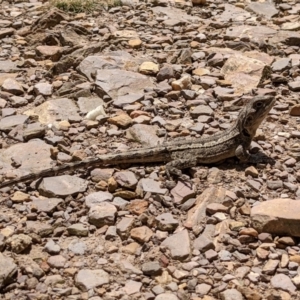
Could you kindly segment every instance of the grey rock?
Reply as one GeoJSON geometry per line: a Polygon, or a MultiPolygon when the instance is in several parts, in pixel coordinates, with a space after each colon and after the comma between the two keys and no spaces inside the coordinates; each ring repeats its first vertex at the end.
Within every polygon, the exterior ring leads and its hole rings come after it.
{"type": "Polygon", "coordinates": [[[300,237],[300,232],[299,228],[300,220],[299,218],[300,214],[300,204],[298,201],[290,199],[273,199],[259,204],[255,206],[251,209],[251,216],[252,224],[253,228],[260,232],[264,232],[278,235],[282,236],[286,235],[300,237]]]}
{"type": "Polygon", "coordinates": [[[76,255],[84,255],[87,250],[87,246],[86,243],[82,242],[83,241],[77,240],[75,239],[69,243],[68,248],[70,251],[76,255]]]}
{"type": "Polygon", "coordinates": [[[87,181],[78,177],[74,176],[66,175],[61,175],[63,176],[50,177],[44,178],[39,186],[39,192],[43,195],[49,197],[66,197],[66,196],[75,194],[83,192],[87,189],[87,181]]]}
{"type": "Polygon", "coordinates": [[[117,231],[117,227],[115,226],[109,226],[105,234],[105,238],[106,240],[110,240],[114,239],[118,236],[117,231]]]}
{"type": "Polygon", "coordinates": [[[198,284],[195,289],[196,293],[199,294],[200,297],[202,297],[208,294],[212,287],[211,285],[204,283],[200,283],[202,284],[198,284]]]}
{"type": "Polygon", "coordinates": [[[282,58],[278,60],[277,60],[273,63],[271,67],[273,72],[282,72],[287,69],[288,69],[290,64],[291,60],[290,58],[282,58]]]}
{"type": "Polygon", "coordinates": [[[117,183],[122,187],[128,188],[133,190],[138,182],[138,181],[134,173],[130,171],[119,171],[121,172],[116,172],[114,175],[114,177],[117,183]]]}
{"type": "Polygon", "coordinates": [[[296,81],[292,81],[288,82],[288,85],[291,91],[295,92],[299,92],[300,90],[300,80],[296,81]]]}
{"type": "Polygon", "coordinates": [[[77,224],[73,224],[67,227],[67,230],[70,236],[71,235],[84,237],[88,236],[89,232],[89,230],[87,226],[81,223],[75,223],[77,224]]]}
{"type": "Polygon", "coordinates": [[[53,232],[53,228],[51,225],[43,223],[43,222],[32,221],[28,221],[27,220],[26,225],[28,232],[32,232],[37,234],[42,237],[45,237],[49,235],[53,232]]]}
{"type": "Polygon", "coordinates": [[[176,295],[169,293],[163,293],[155,297],[155,300],[179,300],[179,299],[176,295]]]}
{"type": "Polygon", "coordinates": [[[267,187],[272,190],[274,190],[279,189],[283,187],[283,182],[280,180],[274,181],[268,180],[267,183],[267,187]]]}
{"type": "Polygon", "coordinates": [[[78,288],[83,291],[87,291],[94,288],[99,287],[105,284],[109,283],[109,275],[105,271],[98,269],[94,270],[86,269],[81,269],[77,274],[75,278],[75,283],[78,288]]]}
{"type": "Polygon", "coordinates": [[[124,288],[123,288],[127,295],[131,295],[135,294],[139,292],[142,286],[142,282],[134,281],[132,280],[128,280],[125,285],[124,288]]]}
{"type": "Polygon", "coordinates": [[[0,287],[1,289],[7,285],[13,282],[16,278],[18,268],[13,259],[7,256],[0,253],[0,287]]]}
{"type": "Polygon", "coordinates": [[[123,217],[118,223],[116,227],[117,231],[121,238],[125,238],[129,236],[130,232],[134,225],[134,218],[130,217],[123,217]]]}
{"type": "Polygon", "coordinates": [[[220,293],[220,296],[221,300],[242,300],[244,299],[242,295],[238,290],[234,289],[229,289],[225,290],[226,291],[220,293]]]}
{"type": "Polygon", "coordinates": [[[195,196],[194,186],[188,182],[178,181],[176,185],[171,191],[171,193],[174,199],[174,201],[176,204],[185,202],[187,200],[190,198],[195,196]]]}
{"type": "Polygon", "coordinates": [[[104,104],[104,102],[101,98],[97,97],[79,97],[77,102],[80,110],[83,114],[86,114],[91,111],[95,109],[99,106],[104,104]]]}
{"type": "Polygon", "coordinates": [[[50,96],[52,93],[52,89],[53,89],[52,85],[46,82],[42,82],[35,84],[34,89],[34,91],[36,94],[37,95],[50,96]]]}
{"type": "Polygon", "coordinates": [[[143,264],[141,268],[144,275],[152,276],[156,276],[161,274],[162,273],[162,269],[159,263],[160,262],[154,261],[152,262],[148,262],[143,264]]]}
{"type": "Polygon", "coordinates": [[[15,116],[10,116],[0,119],[0,131],[8,132],[18,125],[22,125],[28,120],[28,116],[22,115],[13,115],[15,116]]]}
{"type": "Polygon", "coordinates": [[[267,18],[270,19],[278,14],[278,10],[275,7],[274,3],[272,2],[266,2],[260,3],[256,2],[252,2],[247,5],[246,10],[252,12],[256,13],[258,15],[262,15],[267,18]]]}
{"type": "Polygon", "coordinates": [[[152,146],[156,146],[160,139],[157,137],[156,132],[158,128],[157,126],[153,126],[142,124],[135,124],[127,130],[127,134],[129,138],[142,144],[142,145],[151,147],[152,146]]]}
{"type": "Polygon", "coordinates": [[[160,230],[165,231],[174,231],[177,227],[179,224],[179,222],[175,219],[174,218],[172,214],[168,213],[163,213],[165,214],[162,214],[157,217],[156,218],[157,226],[160,230]]]}
{"type": "Polygon", "coordinates": [[[190,113],[193,118],[197,118],[202,115],[210,116],[214,116],[212,115],[214,114],[212,109],[207,105],[199,105],[197,106],[190,111],[190,113]]]}
{"type": "Polygon", "coordinates": [[[274,288],[283,290],[288,292],[292,292],[296,291],[297,288],[296,287],[288,276],[284,274],[277,274],[271,278],[271,284],[274,288]]]}
{"type": "Polygon", "coordinates": [[[90,194],[87,196],[86,197],[85,203],[88,208],[90,208],[96,205],[98,205],[103,202],[107,201],[109,202],[113,199],[113,195],[111,193],[107,192],[106,192],[98,191],[100,192],[95,192],[90,194]]]}
{"type": "Polygon", "coordinates": [[[45,251],[52,255],[54,255],[59,254],[59,253],[61,249],[59,245],[55,243],[51,238],[46,244],[44,250],[45,248],[45,251]]]}
{"type": "Polygon", "coordinates": [[[19,82],[12,78],[8,78],[6,79],[5,79],[2,85],[2,89],[14,95],[23,95],[24,93],[23,87],[22,86],[19,82]]]}
{"type": "Polygon", "coordinates": [[[228,22],[233,19],[237,19],[241,21],[244,20],[245,20],[251,17],[251,14],[243,9],[230,4],[227,4],[227,2],[224,6],[224,11],[218,16],[218,20],[221,22],[228,22]]]}
{"type": "Polygon", "coordinates": [[[102,71],[97,70],[95,85],[95,91],[100,97],[107,96],[113,99],[120,96],[128,94],[139,94],[143,92],[146,85],[149,88],[154,87],[154,85],[149,77],[138,73],[129,71],[111,69],[113,70],[100,70],[102,71]]]}
{"type": "Polygon", "coordinates": [[[104,225],[114,225],[115,219],[115,217],[117,210],[115,206],[107,202],[103,202],[98,205],[94,206],[91,207],[89,212],[88,214],[88,218],[89,222],[97,227],[100,227],[104,225]]]}
{"type": "Polygon", "coordinates": [[[56,255],[49,257],[47,261],[48,265],[54,268],[63,268],[65,265],[67,261],[67,259],[61,255],[56,255]]]}
{"type": "Polygon", "coordinates": [[[189,235],[187,229],[182,231],[174,234],[163,241],[162,246],[166,247],[170,250],[172,258],[178,260],[183,260],[187,258],[190,254],[190,240],[189,235]]]}
{"type": "Polygon", "coordinates": [[[162,194],[164,195],[167,191],[167,189],[161,188],[159,182],[149,178],[144,178],[139,181],[137,189],[138,189],[143,192],[149,192],[155,194],[162,194]]]}
{"type": "Polygon", "coordinates": [[[11,103],[13,107],[19,107],[24,106],[28,104],[28,100],[27,102],[26,98],[18,96],[12,96],[10,99],[11,103]]]}
{"type": "Polygon", "coordinates": [[[74,102],[70,99],[66,98],[60,98],[53,100],[49,100],[36,107],[35,107],[24,112],[24,114],[28,116],[33,115],[37,115],[39,118],[39,122],[43,124],[52,124],[59,121],[64,120],[68,120],[70,116],[79,118],[78,109],[74,102]]]}
{"type": "Polygon", "coordinates": [[[33,207],[39,212],[52,213],[54,212],[59,205],[63,204],[63,200],[59,198],[45,198],[43,199],[33,199],[31,205],[33,207]]]}

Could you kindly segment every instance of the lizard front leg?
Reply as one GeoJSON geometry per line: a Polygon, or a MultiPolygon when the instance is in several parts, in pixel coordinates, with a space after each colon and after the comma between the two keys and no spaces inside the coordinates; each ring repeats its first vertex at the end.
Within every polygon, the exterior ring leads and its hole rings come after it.
{"type": "Polygon", "coordinates": [[[235,154],[241,162],[247,162],[249,159],[251,155],[250,154],[248,150],[249,149],[244,146],[244,145],[240,145],[236,148],[235,153],[235,154]]]}

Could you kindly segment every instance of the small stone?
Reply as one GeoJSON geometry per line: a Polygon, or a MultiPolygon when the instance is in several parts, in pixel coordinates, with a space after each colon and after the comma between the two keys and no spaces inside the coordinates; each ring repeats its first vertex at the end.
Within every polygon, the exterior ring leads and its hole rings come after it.
{"type": "Polygon", "coordinates": [[[78,273],[75,278],[75,283],[77,287],[83,291],[87,291],[94,288],[99,287],[105,284],[109,283],[109,275],[105,271],[98,269],[100,270],[95,270],[83,269],[78,272],[78,273]]]}
{"type": "Polygon", "coordinates": [[[283,182],[280,180],[275,181],[267,180],[267,187],[270,189],[274,190],[279,189],[283,187],[283,182]]]}
{"type": "Polygon", "coordinates": [[[128,44],[131,48],[136,49],[140,48],[142,44],[142,41],[139,39],[131,39],[133,40],[129,40],[128,43],[128,44]]]}
{"type": "Polygon", "coordinates": [[[174,234],[163,241],[162,246],[163,246],[167,247],[170,251],[171,252],[171,256],[173,259],[182,260],[186,259],[190,254],[190,240],[189,235],[187,229],[182,231],[174,234]]]}
{"type": "Polygon", "coordinates": [[[292,81],[288,82],[288,85],[291,91],[295,92],[299,92],[300,90],[300,81],[292,81]]]}
{"type": "Polygon", "coordinates": [[[7,240],[6,243],[10,248],[12,252],[19,253],[21,253],[29,247],[30,247],[32,243],[32,238],[29,236],[24,234],[20,234],[18,235],[14,235],[7,240]]]}
{"type": "Polygon", "coordinates": [[[256,168],[252,166],[251,166],[247,168],[246,167],[245,174],[247,176],[249,175],[255,178],[259,177],[258,176],[258,172],[256,168]]]}
{"type": "Polygon", "coordinates": [[[66,258],[65,258],[61,255],[54,255],[56,256],[52,256],[48,258],[47,262],[51,267],[56,268],[62,268],[64,267],[66,262],[67,262],[66,258]]]}
{"type": "Polygon", "coordinates": [[[23,203],[21,202],[29,201],[30,200],[30,196],[27,194],[20,191],[16,191],[12,197],[11,198],[12,201],[16,203],[23,203]]]}
{"type": "Polygon", "coordinates": [[[211,285],[205,283],[201,283],[196,286],[195,291],[200,297],[202,297],[208,294],[210,291],[212,287],[211,285]]]}
{"type": "Polygon", "coordinates": [[[206,259],[209,259],[207,260],[212,261],[218,258],[218,253],[212,249],[209,250],[204,253],[206,259]]]}
{"type": "Polygon", "coordinates": [[[0,287],[1,289],[15,280],[17,274],[18,268],[14,261],[11,257],[4,255],[1,252],[0,254],[0,287]]]}
{"type": "Polygon", "coordinates": [[[243,300],[243,296],[242,295],[238,290],[234,289],[229,289],[225,290],[226,291],[220,293],[220,296],[221,300],[243,300]]]}
{"type": "Polygon", "coordinates": [[[283,274],[277,274],[271,278],[271,285],[276,289],[280,289],[289,292],[293,292],[296,290],[296,286],[293,284],[291,280],[287,275],[283,274]]]}
{"type": "Polygon", "coordinates": [[[88,215],[89,222],[99,228],[103,226],[104,225],[114,225],[115,219],[116,214],[117,210],[115,206],[111,204],[106,202],[103,202],[99,204],[91,207],[89,212],[88,215]]]}
{"type": "Polygon", "coordinates": [[[152,236],[153,234],[152,230],[150,229],[146,226],[141,226],[143,227],[137,227],[132,229],[130,232],[131,237],[141,243],[148,242],[152,236]]]}
{"type": "Polygon", "coordinates": [[[173,81],[172,84],[173,91],[174,90],[179,90],[186,89],[190,89],[192,85],[191,79],[190,75],[186,75],[181,78],[181,79],[173,81]]]}
{"type": "Polygon", "coordinates": [[[41,83],[37,83],[34,87],[34,90],[36,94],[37,95],[50,96],[52,93],[52,85],[48,83],[44,82],[39,82],[41,83]]]}
{"type": "Polygon", "coordinates": [[[131,280],[127,281],[123,289],[126,293],[128,295],[132,295],[139,292],[142,286],[142,283],[140,282],[135,281],[131,280]]]}
{"type": "Polygon", "coordinates": [[[156,276],[161,274],[162,273],[162,269],[159,263],[160,262],[154,261],[152,262],[148,262],[143,264],[141,270],[142,268],[143,273],[148,276],[156,276]]]}
{"type": "MultiPolygon", "coordinates": [[[[147,209],[149,204],[148,201],[144,200],[133,200],[128,203],[127,200],[125,204],[127,210],[128,210],[132,213],[136,215],[140,215],[144,213],[147,209]]],[[[116,205],[115,202],[115,198],[113,203],[116,205]]]]}
{"type": "Polygon", "coordinates": [[[168,213],[163,213],[165,214],[159,215],[160,216],[156,217],[157,225],[158,228],[163,231],[172,231],[176,229],[179,224],[179,222],[175,219],[174,218],[172,214],[168,213]]]}
{"type": "Polygon", "coordinates": [[[159,70],[159,66],[156,64],[152,62],[144,62],[140,65],[139,70],[139,72],[146,75],[155,75],[157,74],[159,70]]]}
{"type": "Polygon", "coordinates": [[[289,113],[290,113],[291,116],[300,116],[300,104],[295,104],[297,105],[292,106],[289,113]]]}
{"type": "Polygon", "coordinates": [[[123,113],[121,114],[116,116],[108,119],[108,123],[113,124],[117,126],[122,128],[126,128],[130,125],[132,124],[132,120],[130,116],[125,113],[123,113]]]}
{"type": "Polygon", "coordinates": [[[263,273],[266,274],[270,275],[274,274],[279,264],[279,261],[277,260],[273,260],[272,259],[268,260],[268,261],[263,268],[263,273]]]}
{"type": "Polygon", "coordinates": [[[59,254],[60,250],[61,249],[59,245],[55,243],[51,238],[46,244],[44,250],[45,248],[45,251],[52,255],[54,255],[59,254]]]}
{"type": "Polygon", "coordinates": [[[88,236],[89,231],[86,225],[79,223],[75,224],[74,224],[68,227],[67,230],[69,234],[69,235],[80,236],[84,237],[88,236]]]}
{"type": "Polygon", "coordinates": [[[23,95],[24,93],[23,87],[22,86],[19,82],[12,78],[8,78],[6,79],[5,79],[2,85],[2,89],[14,95],[23,95]]]}

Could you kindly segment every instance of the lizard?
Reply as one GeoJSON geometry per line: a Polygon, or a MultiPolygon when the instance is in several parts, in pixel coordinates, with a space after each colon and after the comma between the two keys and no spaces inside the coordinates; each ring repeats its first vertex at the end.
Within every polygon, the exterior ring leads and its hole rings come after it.
{"type": "Polygon", "coordinates": [[[254,155],[249,154],[250,145],[255,135],[257,129],[265,118],[275,103],[276,98],[272,96],[255,96],[245,104],[232,126],[225,130],[217,133],[210,136],[163,143],[157,146],[151,147],[139,148],[127,151],[101,155],[62,165],[32,173],[10,180],[1,182],[0,188],[28,181],[32,181],[41,178],[52,176],[67,171],[83,168],[111,165],[161,162],[166,164],[165,170],[168,177],[174,175],[182,178],[182,169],[193,167],[199,164],[212,164],[235,156],[242,162],[257,162],[254,155]]]}

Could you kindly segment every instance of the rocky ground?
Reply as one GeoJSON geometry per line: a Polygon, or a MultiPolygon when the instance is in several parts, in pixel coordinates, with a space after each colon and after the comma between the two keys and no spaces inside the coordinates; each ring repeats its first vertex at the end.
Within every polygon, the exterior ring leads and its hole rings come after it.
{"type": "Polygon", "coordinates": [[[1,189],[0,220],[0,299],[75,299],[108,300],[112,299],[179,300],[257,300],[261,299],[276,300],[300,299],[300,201],[300,143],[300,69],[300,0],[267,1],[209,0],[196,5],[179,0],[161,0],[142,2],[124,1],[122,6],[96,10],[92,13],[64,13],[42,2],[18,0],[14,3],[2,1],[0,13],[0,94],[1,120],[0,181],[100,154],[156,145],[166,137],[170,141],[176,138],[191,139],[219,132],[229,127],[237,117],[240,107],[256,94],[276,96],[276,104],[257,132],[251,151],[255,153],[262,151],[274,160],[275,164],[241,164],[235,158],[216,165],[195,167],[185,172],[192,180],[187,182],[178,181],[172,190],[165,188],[166,175],[162,164],[91,168],[1,189]]]}

